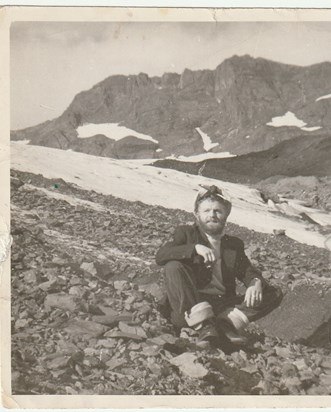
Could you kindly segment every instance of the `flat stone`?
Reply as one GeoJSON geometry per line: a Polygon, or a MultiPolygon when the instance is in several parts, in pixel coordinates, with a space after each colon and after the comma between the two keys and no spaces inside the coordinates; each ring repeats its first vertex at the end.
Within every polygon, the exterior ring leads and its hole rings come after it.
{"type": "Polygon", "coordinates": [[[42,289],[44,291],[48,291],[53,288],[55,289],[56,284],[57,286],[57,280],[55,279],[53,279],[42,283],[38,285],[38,288],[42,289]]]}
{"type": "Polygon", "coordinates": [[[275,349],[277,356],[279,356],[283,358],[288,359],[292,354],[290,349],[285,347],[286,348],[280,347],[276,347],[275,349]]]}
{"type": "Polygon", "coordinates": [[[327,291],[324,295],[324,299],[321,299],[319,293],[323,287],[318,285],[299,285],[292,290],[288,292],[284,297],[279,307],[263,318],[256,322],[266,335],[280,338],[291,342],[300,341],[311,344],[319,344],[320,335],[324,333],[321,328],[325,328],[325,335],[328,330],[328,324],[327,320],[330,318],[331,308],[331,290],[327,291]]]}
{"type": "Polygon", "coordinates": [[[145,315],[149,314],[152,310],[152,307],[148,305],[144,304],[140,304],[138,303],[133,306],[139,311],[137,312],[141,315],[145,315]]]}
{"type": "Polygon", "coordinates": [[[69,281],[69,284],[74,286],[75,285],[81,285],[83,283],[81,279],[77,276],[72,276],[69,281]]]}
{"type": "Polygon", "coordinates": [[[65,311],[69,311],[73,312],[79,310],[80,305],[79,302],[80,300],[75,296],[64,294],[50,294],[46,296],[44,303],[45,307],[51,308],[54,307],[61,309],[65,311]]]}
{"type": "Polygon", "coordinates": [[[109,370],[113,370],[120,366],[121,366],[126,363],[126,361],[122,359],[112,359],[107,362],[106,363],[107,369],[109,370]]]}
{"type": "Polygon", "coordinates": [[[296,377],[292,377],[282,378],[280,382],[280,383],[288,389],[290,394],[300,394],[300,390],[302,385],[302,383],[299,378],[295,376],[296,377]]]}
{"type": "Polygon", "coordinates": [[[69,358],[69,356],[61,356],[52,360],[47,363],[47,368],[50,369],[58,369],[65,368],[67,365],[69,358]]]}
{"type": "Polygon", "coordinates": [[[331,357],[327,357],[323,359],[322,359],[320,363],[320,366],[325,369],[331,370],[331,357]]]}
{"type": "Polygon", "coordinates": [[[137,351],[139,350],[140,352],[141,348],[141,344],[139,343],[131,342],[128,347],[128,350],[133,351],[137,351]]]}
{"type": "Polygon", "coordinates": [[[76,285],[78,286],[74,286],[70,287],[69,292],[70,295],[76,296],[80,298],[84,298],[86,296],[87,292],[86,288],[76,285]]]}
{"type": "Polygon", "coordinates": [[[133,334],[121,332],[122,331],[115,331],[111,330],[111,331],[106,332],[104,336],[106,337],[115,338],[121,338],[126,339],[139,341],[143,341],[144,340],[141,336],[133,334]]]}
{"type": "Polygon", "coordinates": [[[97,341],[96,347],[101,347],[109,349],[113,348],[117,345],[118,341],[115,339],[101,339],[97,341]]]}
{"type": "Polygon", "coordinates": [[[293,361],[293,363],[297,368],[299,371],[303,370],[307,368],[307,365],[304,359],[299,359],[295,361],[293,361]]]}
{"type": "Polygon", "coordinates": [[[331,374],[322,374],[324,375],[320,375],[320,384],[329,388],[329,391],[324,394],[331,394],[331,374]]]}
{"type": "Polygon", "coordinates": [[[64,259],[60,258],[56,256],[54,258],[53,256],[52,263],[53,263],[57,265],[58,265],[62,266],[67,264],[68,262],[64,259]]]}
{"type": "Polygon", "coordinates": [[[127,281],[123,280],[122,281],[118,280],[119,281],[115,281],[113,285],[116,290],[120,291],[124,290],[128,288],[129,284],[127,281]]]}
{"type": "Polygon", "coordinates": [[[106,281],[115,275],[110,266],[107,264],[96,262],[94,266],[95,266],[95,268],[97,276],[98,276],[105,281],[106,281]]]}
{"type": "Polygon", "coordinates": [[[246,372],[250,374],[254,374],[259,372],[258,368],[254,365],[249,365],[247,366],[242,368],[239,370],[246,372]]]}
{"type": "Polygon", "coordinates": [[[170,363],[178,367],[182,373],[192,378],[203,378],[208,374],[208,370],[201,364],[197,362],[197,356],[192,353],[186,352],[182,354],[169,360],[170,363]]]}
{"type": "Polygon", "coordinates": [[[37,279],[36,272],[33,270],[28,270],[30,271],[23,272],[24,280],[25,282],[30,283],[36,283],[37,279]]]}
{"type": "Polygon", "coordinates": [[[83,270],[93,275],[94,275],[98,272],[97,271],[95,267],[93,262],[83,262],[80,267],[83,270]]]}
{"type": "Polygon", "coordinates": [[[94,322],[85,320],[70,320],[65,324],[63,328],[66,332],[72,336],[77,336],[87,338],[97,337],[105,333],[109,329],[104,326],[94,322]]]}
{"type": "Polygon", "coordinates": [[[167,343],[170,344],[175,344],[178,338],[170,334],[163,334],[147,340],[147,343],[150,343],[162,346],[167,343]]]}
{"type": "Polygon", "coordinates": [[[67,355],[70,355],[77,352],[78,351],[78,347],[73,343],[67,340],[59,340],[57,343],[57,351],[60,352],[61,352],[67,355]]]}
{"type": "Polygon", "coordinates": [[[92,319],[94,322],[98,323],[111,327],[117,326],[119,322],[119,316],[111,316],[103,315],[105,316],[99,315],[101,316],[93,316],[92,319]]]}
{"type": "Polygon", "coordinates": [[[98,306],[98,307],[105,315],[110,316],[117,316],[118,314],[118,312],[110,307],[109,306],[99,305],[98,306]]]}
{"type": "Polygon", "coordinates": [[[274,395],[276,395],[280,393],[280,390],[274,384],[274,383],[268,380],[266,380],[262,379],[258,384],[252,388],[252,393],[255,394],[274,395]]]}
{"type": "Polygon", "coordinates": [[[297,370],[296,366],[291,363],[282,363],[282,370],[281,368],[282,376],[285,378],[289,378],[297,376],[297,370]]]}
{"type": "Polygon", "coordinates": [[[162,300],[160,299],[164,296],[164,292],[162,288],[156,283],[150,283],[152,284],[140,285],[138,288],[146,293],[151,295],[158,300],[162,300]]]}
{"type": "Polygon", "coordinates": [[[144,346],[142,351],[145,356],[151,357],[155,357],[159,355],[159,347],[156,345],[151,346],[147,345],[149,346],[144,346]]]}
{"type": "Polygon", "coordinates": [[[15,323],[15,329],[24,328],[29,324],[29,321],[26,319],[18,319],[15,323]]]}
{"type": "Polygon", "coordinates": [[[146,333],[142,327],[138,326],[131,326],[123,322],[119,322],[119,328],[121,331],[121,332],[130,334],[137,335],[145,339],[147,339],[147,337],[146,333]]]}
{"type": "Polygon", "coordinates": [[[160,377],[162,374],[162,368],[159,364],[155,363],[151,364],[147,364],[147,366],[151,372],[153,374],[157,376],[158,377],[160,377]]]}

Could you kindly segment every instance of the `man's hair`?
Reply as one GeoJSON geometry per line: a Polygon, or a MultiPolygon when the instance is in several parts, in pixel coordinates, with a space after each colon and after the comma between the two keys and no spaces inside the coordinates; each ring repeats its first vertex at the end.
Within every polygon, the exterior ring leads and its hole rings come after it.
{"type": "Polygon", "coordinates": [[[224,197],[221,189],[217,188],[214,184],[213,186],[202,186],[205,190],[205,192],[202,192],[197,195],[194,205],[194,212],[197,213],[200,203],[207,199],[213,200],[218,202],[226,207],[228,214],[230,213],[232,206],[231,202],[224,197]]]}

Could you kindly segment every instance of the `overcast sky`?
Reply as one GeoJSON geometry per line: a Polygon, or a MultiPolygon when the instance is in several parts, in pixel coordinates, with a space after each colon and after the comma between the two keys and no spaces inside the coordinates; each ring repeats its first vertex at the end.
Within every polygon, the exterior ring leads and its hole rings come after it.
{"type": "Polygon", "coordinates": [[[331,22],[321,23],[241,23],[103,23],[15,22],[11,27],[11,129],[19,129],[34,125],[59,116],[68,106],[77,93],[88,89],[111,74],[136,74],[143,72],[153,75],[161,75],[165,72],[174,72],[181,73],[186,67],[194,70],[208,68],[213,69],[225,59],[235,54],[240,55],[249,54],[254,57],[262,57],[276,61],[303,66],[331,60],[331,22]]]}

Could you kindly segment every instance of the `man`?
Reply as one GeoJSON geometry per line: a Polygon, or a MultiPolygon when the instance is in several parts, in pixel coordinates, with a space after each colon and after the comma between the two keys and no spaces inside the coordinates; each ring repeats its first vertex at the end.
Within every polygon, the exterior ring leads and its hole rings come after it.
{"type": "Polygon", "coordinates": [[[253,267],[245,254],[243,242],[238,238],[224,234],[224,228],[232,207],[231,202],[224,197],[221,190],[214,186],[209,187],[203,186],[205,190],[197,195],[193,211],[197,222],[193,225],[179,226],[175,231],[173,239],[160,248],[156,256],[157,264],[165,266],[165,280],[166,302],[170,319],[177,330],[188,326],[198,331],[200,340],[213,340],[224,336],[232,342],[242,344],[245,340],[241,333],[250,322],[263,316],[275,308],[281,300],[282,296],[281,291],[267,284],[261,275],[260,271],[253,267]],[[244,296],[236,296],[236,278],[246,286],[246,292],[244,296]]]}

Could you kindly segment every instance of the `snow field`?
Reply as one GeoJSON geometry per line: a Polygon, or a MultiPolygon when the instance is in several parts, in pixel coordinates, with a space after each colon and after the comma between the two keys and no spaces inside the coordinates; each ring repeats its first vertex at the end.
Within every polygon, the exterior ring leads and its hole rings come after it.
{"type": "Polygon", "coordinates": [[[315,231],[309,230],[311,226],[303,222],[296,221],[284,215],[276,215],[261,199],[258,191],[239,184],[230,183],[200,176],[191,175],[168,169],[160,169],[132,161],[118,160],[88,155],[87,154],[43,147],[22,145],[12,142],[11,147],[11,165],[13,169],[42,175],[47,178],[61,178],[69,183],[73,183],[86,190],[92,190],[107,195],[111,195],[131,201],[139,201],[152,205],[157,205],[174,209],[181,209],[189,212],[193,212],[193,203],[201,184],[209,185],[215,184],[222,188],[225,194],[231,198],[233,206],[229,221],[256,231],[266,233],[273,233],[273,230],[286,229],[286,235],[300,242],[324,248],[326,237],[315,231]]]}

